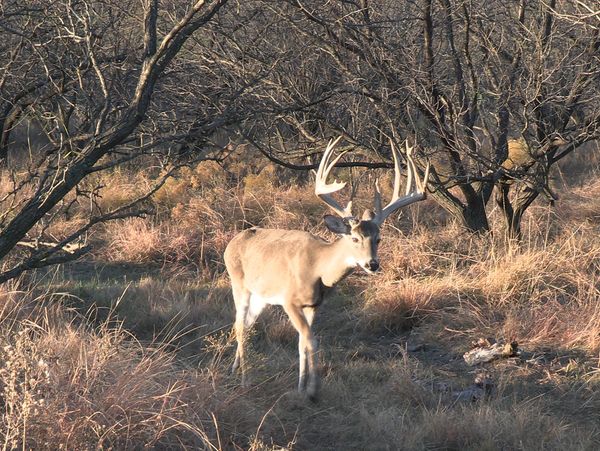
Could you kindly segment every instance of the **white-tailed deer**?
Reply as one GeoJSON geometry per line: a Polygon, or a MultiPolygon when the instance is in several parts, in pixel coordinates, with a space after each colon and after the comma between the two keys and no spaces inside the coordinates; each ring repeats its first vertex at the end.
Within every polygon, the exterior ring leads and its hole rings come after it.
{"type": "Polygon", "coordinates": [[[367,274],[375,274],[379,268],[377,252],[381,225],[388,216],[398,209],[424,199],[429,170],[428,165],[422,182],[419,178],[411,155],[412,149],[406,144],[407,180],[405,196],[400,196],[400,167],[398,153],[392,144],[395,173],[393,196],[389,204],[382,209],[380,192],[376,183],[375,198],[375,212],[367,209],[360,220],[351,215],[351,200],[344,209],[330,195],[347,185],[336,181],[327,185],[326,178],[343,154],[332,160],[333,149],[341,137],[329,142],[316,174],[315,194],[339,216],[327,215],[323,219],[329,230],[341,236],[335,242],[327,242],[305,231],[293,230],[250,228],[236,235],[227,246],[224,255],[225,264],[230,277],[236,310],[235,331],[237,342],[237,349],[232,371],[241,366],[243,386],[247,380],[244,356],[245,330],[251,327],[266,304],[281,305],[299,334],[299,391],[306,391],[310,398],[316,397],[319,384],[316,355],[317,345],[311,327],[316,308],[320,305],[325,294],[359,265],[367,274]]]}

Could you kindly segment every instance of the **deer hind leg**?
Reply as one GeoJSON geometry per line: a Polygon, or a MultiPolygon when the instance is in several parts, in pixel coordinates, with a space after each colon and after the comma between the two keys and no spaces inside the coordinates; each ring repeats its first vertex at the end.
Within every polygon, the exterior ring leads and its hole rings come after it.
{"type": "Polygon", "coordinates": [[[237,344],[237,348],[235,358],[232,367],[232,373],[236,372],[239,367],[241,369],[242,379],[242,387],[247,385],[245,357],[244,356],[247,333],[254,323],[266,304],[260,299],[253,297],[249,291],[241,288],[238,289],[234,288],[234,298],[236,305],[236,311],[235,332],[237,344]]]}
{"type": "Polygon", "coordinates": [[[284,305],[284,309],[293,325],[299,333],[299,379],[298,390],[302,393],[305,389],[307,394],[311,399],[316,399],[319,386],[319,381],[317,371],[316,353],[317,349],[317,343],[312,333],[311,327],[312,319],[314,315],[313,309],[309,312],[299,307],[284,305]],[[308,378],[306,372],[308,366],[308,378]],[[308,318],[305,314],[308,313],[308,318]]]}
{"type": "Polygon", "coordinates": [[[250,305],[250,292],[241,287],[235,286],[232,282],[232,288],[234,300],[236,308],[236,316],[234,328],[237,344],[235,358],[232,367],[232,373],[235,373],[241,366],[242,378],[242,386],[245,382],[244,346],[245,344],[245,325],[246,319],[250,305]]]}

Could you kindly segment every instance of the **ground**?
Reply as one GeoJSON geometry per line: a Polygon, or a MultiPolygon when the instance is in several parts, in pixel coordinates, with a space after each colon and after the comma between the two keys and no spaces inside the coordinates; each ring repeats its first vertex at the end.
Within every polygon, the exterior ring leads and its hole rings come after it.
{"type": "MultiPolygon", "coordinates": [[[[86,449],[92,448],[221,449],[372,450],[421,449],[597,449],[600,445],[600,310],[598,306],[600,238],[600,183],[583,181],[564,183],[559,209],[537,204],[526,216],[524,242],[509,247],[500,233],[472,237],[459,228],[430,200],[407,210],[400,219],[390,218],[382,233],[380,274],[372,277],[358,271],[341,283],[319,310],[313,327],[320,342],[321,397],[314,403],[297,393],[297,335],[278,306],[264,312],[253,331],[250,350],[250,387],[241,388],[238,376],[229,373],[234,351],[231,329],[235,311],[221,258],[224,247],[237,230],[251,224],[311,230],[333,240],[321,230],[320,218],[325,211],[306,186],[286,187],[254,177],[252,196],[240,188],[203,188],[203,192],[183,189],[175,182],[156,200],[160,214],[153,218],[127,220],[111,224],[97,233],[95,252],[84,260],[28,276],[2,288],[0,324],[3,440],[7,447],[86,449]],[[479,338],[517,342],[522,355],[469,368],[462,357],[479,338]],[[489,392],[475,400],[463,394],[482,373],[490,381],[489,392]]],[[[492,211],[492,226],[500,231],[499,220],[492,211]]]]}

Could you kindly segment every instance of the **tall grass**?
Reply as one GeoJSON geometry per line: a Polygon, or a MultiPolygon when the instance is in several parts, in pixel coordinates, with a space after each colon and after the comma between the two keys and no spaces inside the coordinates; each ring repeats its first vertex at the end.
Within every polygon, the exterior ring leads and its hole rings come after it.
{"type": "MultiPolygon", "coordinates": [[[[249,346],[252,384],[244,389],[228,371],[233,358],[233,342],[229,332],[234,312],[222,260],[224,247],[238,231],[254,225],[308,230],[327,239],[335,239],[321,228],[322,207],[309,186],[286,184],[272,168],[249,174],[246,166],[223,173],[217,166],[186,170],[157,193],[154,217],[128,219],[107,224],[94,236],[99,244],[91,261],[66,266],[54,279],[41,278],[37,285],[8,285],[0,295],[0,438],[6,448],[85,449],[95,448],[252,449],[596,449],[600,439],[600,307],[600,229],[600,184],[567,187],[555,209],[539,204],[531,208],[524,221],[524,242],[508,247],[498,227],[494,235],[470,236],[448,220],[430,200],[408,209],[398,218],[390,218],[384,227],[380,252],[383,271],[373,278],[357,272],[343,282],[318,312],[314,327],[321,344],[320,359],[324,382],[321,402],[313,405],[295,393],[297,362],[296,334],[283,314],[275,309],[267,310],[258,321],[249,346]],[[485,368],[469,369],[460,357],[480,336],[519,342],[524,358],[488,364],[485,368]],[[493,382],[493,394],[473,403],[460,400],[455,394],[471,384],[478,371],[485,371],[493,382]],[[417,338],[422,346],[412,347],[407,344],[417,338]]],[[[125,174],[108,181],[103,201],[110,207],[126,201],[121,188],[131,180],[125,174]]],[[[367,190],[362,190],[355,204],[368,206],[367,190]]],[[[495,211],[490,218],[495,227],[501,220],[495,211]]],[[[144,173],[135,183],[144,183],[144,173]]]]}
{"type": "Polygon", "coordinates": [[[212,447],[197,412],[203,412],[208,421],[207,403],[214,390],[209,375],[202,371],[187,370],[176,361],[176,355],[168,342],[141,343],[111,318],[92,328],[86,318],[65,307],[60,300],[48,293],[34,298],[24,291],[3,291],[0,296],[2,316],[0,323],[0,391],[2,399],[0,414],[0,439],[4,449],[72,449],[109,448],[128,449],[143,446],[167,446],[212,447]]]}

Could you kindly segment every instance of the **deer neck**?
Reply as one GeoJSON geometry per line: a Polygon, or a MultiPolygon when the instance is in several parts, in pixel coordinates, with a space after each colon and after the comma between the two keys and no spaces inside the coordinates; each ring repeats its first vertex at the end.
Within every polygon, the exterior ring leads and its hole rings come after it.
{"type": "Polygon", "coordinates": [[[334,242],[325,244],[320,250],[320,255],[315,269],[323,284],[328,287],[333,287],[350,273],[356,266],[356,262],[350,260],[346,247],[347,245],[343,239],[339,239],[334,242]]]}

